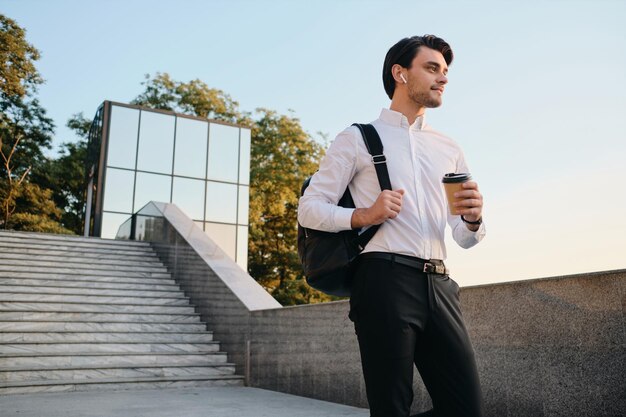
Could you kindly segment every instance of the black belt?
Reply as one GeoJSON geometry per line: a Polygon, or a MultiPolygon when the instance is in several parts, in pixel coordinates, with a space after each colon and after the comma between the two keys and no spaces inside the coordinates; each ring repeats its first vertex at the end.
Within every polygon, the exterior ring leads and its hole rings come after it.
{"type": "Polygon", "coordinates": [[[424,273],[448,275],[450,271],[441,260],[424,260],[420,258],[397,254],[382,252],[368,252],[359,255],[360,258],[369,259],[379,259],[391,261],[396,263],[414,268],[424,273]]]}

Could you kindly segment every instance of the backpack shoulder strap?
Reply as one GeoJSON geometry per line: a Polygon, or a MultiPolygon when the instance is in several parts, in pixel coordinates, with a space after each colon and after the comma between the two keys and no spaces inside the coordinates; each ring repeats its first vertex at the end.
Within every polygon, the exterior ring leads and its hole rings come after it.
{"type": "Polygon", "coordinates": [[[371,159],[376,171],[381,190],[390,190],[392,189],[386,162],[386,158],[383,152],[383,145],[379,135],[373,125],[369,124],[362,124],[354,123],[353,126],[355,126],[360,130],[367,149],[371,156],[371,159]]]}
{"type": "MultiPolygon", "coordinates": [[[[392,190],[386,162],[386,158],[383,152],[383,144],[375,128],[370,124],[362,124],[354,123],[353,126],[355,126],[360,130],[367,149],[371,156],[372,161],[376,170],[377,175],[381,190],[392,190]]],[[[380,224],[371,226],[358,236],[356,240],[360,250],[363,250],[367,244],[375,234],[381,225],[380,224]]]]}

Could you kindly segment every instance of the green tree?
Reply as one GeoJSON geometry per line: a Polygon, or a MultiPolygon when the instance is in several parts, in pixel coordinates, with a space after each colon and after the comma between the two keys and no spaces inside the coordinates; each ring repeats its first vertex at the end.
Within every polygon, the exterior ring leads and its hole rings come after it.
{"type": "Polygon", "coordinates": [[[229,122],[237,122],[242,116],[238,109],[238,103],[221,90],[210,88],[205,83],[198,79],[187,82],[179,82],[172,80],[169,74],[157,72],[153,78],[147,73],[142,84],[145,88],[144,92],[137,96],[131,103],[156,109],[169,110],[180,113],[229,122]]]}
{"type": "Polygon", "coordinates": [[[32,87],[43,82],[33,63],[40,58],[39,50],[36,49],[25,40],[25,31],[14,21],[0,14],[0,89],[5,96],[9,97],[13,96],[22,97],[28,95],[32,87]]]}
{"type": "Polygon", "coordinates": [[[0,178],[0,202],[1,200],[0,212],[2,215],[0,221],[4,228],[8,228],[9,221],[16,209],[16,200],[26,176],[30,171],[31,167],[29,167],[18,177],[13,172],[14,167],[12,160],[16,149],[21,139],[20,137],[12,143],[10,149],[4,147],[4,142],[0,135],[0,155],[3,163],[2,167],[7,178],[0,178]]]}
{"type": "Polygon", "coordinates": [[[303,130],[297,118],[280,114],[266,109],[257,109],[255,115],[238,110],[238,103],[222,91],[210,88],[203,81],[177,82],[166,73],[158,73],[153,77],[148,75],[143,83],[144,91],[133,100],[134,104],[242,124],[252,129],[250,194],[249,245],[248,267],[251,275],[273,295],[281,304],[288,305],[326,301],[332,298],[313,290],[305,282],[297,254],[297,205],[301,186],[304,180],[316,170],[323,151],[322,147],[307,133],[303,130]]]}
{"type": "MultiPolygon", "coordinates": [[[[43,149],[49,149],[54,128],[52,120],[46,116],[46,112],[36,98],[37,88],[43,81],[34,64],[39,57],[39,52],[25,39],[25,31],[14,21],[0,14],[0,227],[9,228],[33,229],[25,222],[11,224],[11,217],[20,213],[28,213],[34,216],[46,216],[51,214],[47,206],[34,207],[32,204],[45,202],[42,198],[30,198],[36,195],[40,197],[48,195],[47,191],[35,185],[28,185],[30,176],[42,168],[46,160],[43,153],[43,149]],[[29,200],[31,205],[25,204],[29,200]]],[[[51,225],[55,223],[54,218],[48,218],[51,225]]]]}
{"type": "Polygon", "coordinates": [[[20,210],[11,217],[9,225],[12,229],[38,232],[64,234],[72,234],[73,232],[64,227],[60,224],[64,211],[56,206],[52,197],[52,190],[42,188],[38,185],[31,182],[26,182],[20,188],[16,199],[16,203],[20,210]]]}
{"type": "Polygon", "coordinates": [[[249,266],[250,273],[284,305],[308,303],[327,300],[326,296],[311,289],[305,283],[297,253],[297,208],[300,189],[305,178],[316,170],[322,153],[322,147],[303,130],[298,119],[265,109],[258,109],[259,118],[255,120],[252,130],[251,163],[249,266]]]}
{"type": "Polygon", "coordinates": [[[32,181],[47,189],[53,190],[51,197],[56,206],[64,209],[59,220],[62,226],[78,234],[83,233],[86,180],[85,175],[85,162],[87,154],[87,143],[91,120],[86,118],[82,113],[73,115],[66,124],[75,133],[79,140],[75,142],[66,142],[61,145],[58,157],[54,159],[47,159],[41,170],[32,173],[32,181]]]}

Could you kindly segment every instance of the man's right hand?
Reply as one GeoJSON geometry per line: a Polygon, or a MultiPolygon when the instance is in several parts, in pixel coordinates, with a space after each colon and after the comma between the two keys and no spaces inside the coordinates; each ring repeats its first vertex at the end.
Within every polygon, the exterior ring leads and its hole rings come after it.
{"type": "Polygon", "coordinates": [[[393,191],[389,190],[385,190],[381,192],[372,206],[368,208],[359,208],[354,211],[351,218],[351,225],[353,229],[355,229],[367,226],[380,224],[389,219],[395,219],[400,212],[402,207],[402,198],[405,191],[402,189],[393,191]]]}

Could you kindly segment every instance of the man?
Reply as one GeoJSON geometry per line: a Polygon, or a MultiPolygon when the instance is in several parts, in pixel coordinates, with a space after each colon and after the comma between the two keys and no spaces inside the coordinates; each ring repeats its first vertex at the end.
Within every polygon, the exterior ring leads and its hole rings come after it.
{"type": "Polygon", "coordinates": [[[453,52],[443,39],[430,35],[402,39],[389,50],[384,61],[383,81],[386,92],[392,101],[389,109],[383,109],[379,118],[372,123],[381,137],[393,189],[381,192],[372,160],[356,127],[350,127],[336,137],[300,202],[298,220],[304,227],[333,232],[383,223],[358,259],[350,303],[350,318],[354,323],[359,345],[371,417],[408,417],[413,398],[412,381],[414,363],[432,399],[433,409],[418,416],[474,417],[483,415],[482,398],[473,351],[459,307],[459,287],[448,275],[442,262],[446,257],[444,234],[446,224],[451,227],[454,240],[462,247],[469,248],[481,241],[486,232],[482,220],[482,196],[475,181],[468,181],[457,195],[463,201],[454,204],[462,215],[449,215],[446,197],[441,181],[445,173],[469,173],[462,151],[454,141],[424,124],[425,109],[440,107],[453,52]],[[340,208],[337,203],[348,186],[358,209],[340,208]]]}

